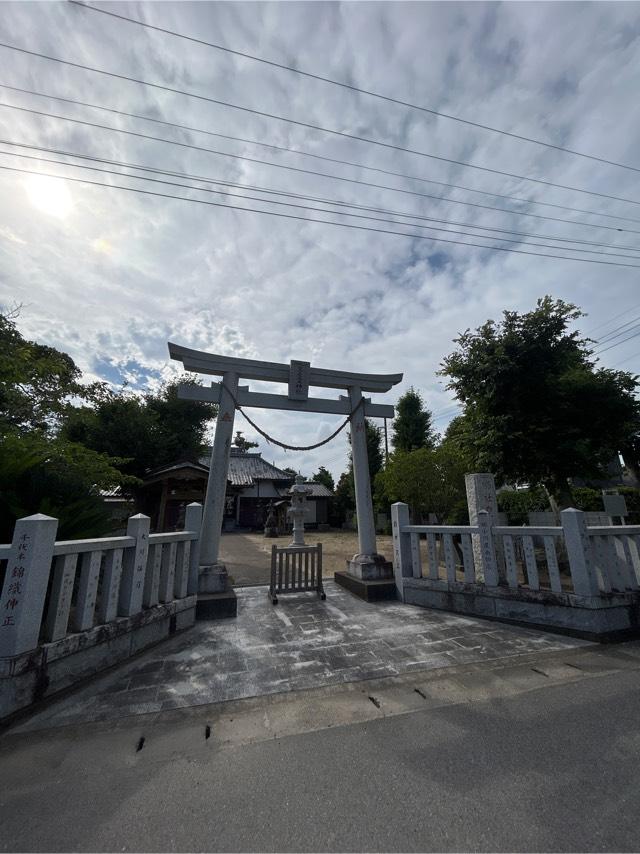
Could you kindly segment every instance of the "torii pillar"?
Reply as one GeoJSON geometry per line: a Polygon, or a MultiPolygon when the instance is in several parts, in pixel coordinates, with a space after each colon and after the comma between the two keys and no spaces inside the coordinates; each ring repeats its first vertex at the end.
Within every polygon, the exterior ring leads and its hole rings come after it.
{"type": "MultiPolygon", "coordinates": [[[[368,460],[365,413],[361,405],[362,397],[361,388],[352,385],[349,389],[349,399],[352,411],[356,410],[351,426],[351,442],[357,519],[359,552],[351,559],[347,561],[347,573],[360,581],[369,581],[393,578],[392,565],[381,555],[377,551],[376,535],[368,460]]],[[[355,585],[344,585],[353,588],[355,585]]]]}
{"type": "MultiPolygon", "coordinates": [[[[359,551],[347,563],[347,571],[334,574],[336,581],[363,598],[396,598],[392,564],[377,552],[366,437],[366,417],[394,418],[393,405],[373,404],[362,392],[386,392],[402,380],[402,374],[385,375],[363,374],[312,367],[308,362],[296,361],[286,364],[223,356],[190,349],[169,342],[170,357],[182,362],[184,370],[221,376],[222,381],[205,388],[189,385],[179,387],[179,398],[215,402],[219,408],[203,515],[200,557],[199,594],[197,616],[207,617],[203,612],[208,601],[219,610],[219,601],[234,594],[228,588],[226,567],[219,561],[219,550],[236,405],[304,412],[351,415],[351,436],[358,529],[359,551]],[[288,395],[251,392],[247,386],[239,386],[239,378],[288,384],[288,395]],[[348,395],[333,399],[309,397],[309,386],[347,390],[348,395]]],[[[214,613],[210,616],[226,616],[231,614],[214,613]]]]}
{"type": "Polygon", "coordinates": [[[222,384],[219,400],[219,409],[209,471],[206,495],[204,504],[200,556],[200,567],[198,589],[199,594],[219,594],[228,591],[228,577],[226,566],[219,562],[219,551],[224,512],[231,443],[233,435],[235,405],[232,396],[236,398],[238,391],[238,374],[231,372],[225,372],[222,377],[222,384]]]}

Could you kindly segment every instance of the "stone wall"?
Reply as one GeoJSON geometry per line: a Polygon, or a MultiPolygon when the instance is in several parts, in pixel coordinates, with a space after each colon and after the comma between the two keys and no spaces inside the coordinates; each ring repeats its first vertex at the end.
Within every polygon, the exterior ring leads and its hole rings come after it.
{"type": "Polygon", "coordinates": [[[107,624],[67,636],[56,642],[41,644],[34,650],[9,658],[0,658],[0,720],[7,718],[39,701],[52,696],[109,668],[166,639],[177,632],[193,626],[195,619],[196,596],[189,596],[182,599],[150,608],[131,617],[121,617],[107,624]]]}

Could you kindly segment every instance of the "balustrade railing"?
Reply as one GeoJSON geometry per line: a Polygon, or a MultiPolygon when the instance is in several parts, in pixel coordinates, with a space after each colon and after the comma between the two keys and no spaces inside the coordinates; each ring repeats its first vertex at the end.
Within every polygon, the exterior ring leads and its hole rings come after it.
{"type": "Polygon", "coordinates": [[[427,526],[407,525],[402,530],[409,534],[413,572],[413,577],[423,577],[422,534],[425,538],[425,561],[427,572],[427,577],[433,580],[446,580],[452,582],[463,580],[468,583],[476,583],[476,569],[473,552],[472,535],[478,534],[479,528],[471,526],[427,526]],[[461,574],[462,578],[457,577],[461,574]]]}
{"type": "Polygon", "coordinates": [[[0,546],[0,561],[6,561],[0,604],[0,657],[14,656],[35,649],[39,644],[59,641],[68,635],[92,629],[121,617],[132,617],[143,610],[197,593],[199,545],[202,510],[200,504],[190,504],[186,510],[184,531],[150,535],[148,517],[141,514],[129,518],[126,536],[55,542],[57,520],[39,514],[17,521],[12,544],[0,546]]]}
{"type": "Polygon", "coordinates": [[[587,526],[585,514],[572,508],[561,512],[561,526],[548,527],[492,525],[487,511],[478,513],[478,526],[450,526],[410,525],[407,505],[399,503],[392,505],[392,527],[396,576],[399,582],[404,578],[423,578],[440,582],[474,584],[520,591],[567,593],[596,598],[602,594],[637,592],[640,588],[640,526],[587,526]]]}
{"type": "Polygon", "coordinates": [[[594,526],[587,529],[599,586],[603,592],[616,592],[637,591],[640,587],[640,526],[594,526]]]}
{"type": "Polygon", "coordinates": [[[514,590],[523,587],[533,590],[549,589],[558,593],[563,592],[559,561],[559,552],[563,551],[562,527],[532,527],[497,526],[492,529],[498,548],[498,559],[504,559],[506,585],[514,590]]]}

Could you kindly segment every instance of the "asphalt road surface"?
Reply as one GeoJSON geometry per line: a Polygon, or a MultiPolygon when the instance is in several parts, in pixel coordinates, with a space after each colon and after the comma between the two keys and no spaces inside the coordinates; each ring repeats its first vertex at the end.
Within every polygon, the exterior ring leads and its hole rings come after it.
{"type": "Polygon", "coordinates": [[[637,851],[640,847],[640,657],[637,645],[564,653],[499,672],[477,667],[472,674],[425,684],[418,690],[396,679],[386,693],[381,682],[375,689],[364,683],[350,689],[369,719],[348,722],[346,699],[319,723],[325,688],[308,695],[306,719],[300,710],[304,691],[282,697],[239,701],[210,719],[202,708],[192,718],[154,718],[146,728],[139,717],[108,724],[63,727],[34,733],[6,732],[0,740],[0,849],[7,851],[460,851],[637,851]],[[251,717],[242,718],[242,703],[251,705],[251,717]],[[413,705],[400,702],[410,690],[413,705]],[[204,722],[214,720],[208,738],[204,722]]]}

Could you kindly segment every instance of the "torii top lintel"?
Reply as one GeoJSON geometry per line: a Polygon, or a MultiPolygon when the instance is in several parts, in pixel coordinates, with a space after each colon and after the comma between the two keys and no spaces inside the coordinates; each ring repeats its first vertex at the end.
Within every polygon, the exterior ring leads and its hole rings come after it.
{"type": "Polygon", "coordinates": [[[297,365],[303,366],[308,374],[305,378],[307,385],[327,388],[346,389],[357,387],[366,392],[387,392],[404,378],[402,373],[385,375],[379,374],[364,374],[313,367],[304,362],[278,363],[224,356],[191,349],[169,342],[168,347],[171,358],[182,362],[185,370],[204,374],[221,375],[230,372],[234,373],[240,378],[252,379],[291,384],[293,368],[297,365]]]}

